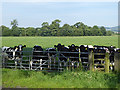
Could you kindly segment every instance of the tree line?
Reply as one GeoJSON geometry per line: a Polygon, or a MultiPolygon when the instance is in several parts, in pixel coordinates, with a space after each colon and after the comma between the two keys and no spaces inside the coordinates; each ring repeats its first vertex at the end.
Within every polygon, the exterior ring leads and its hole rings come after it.
{"type": "Polygon", "coordinates": [[[3,25],[1,26],[0,27],[2,31],[2,36],[109,36],[113,34],[114,33],[110,31],[106,31],[105,27],[103,26],[99,27],[96,25],[95,25],[92,27],[88,26],[81,22],[78,22],[73,25],[65,24],[61,27],[60,26],[60,22],[62,21],[57,19],[51,22],[53,23],[49,24],[48,22],[44,22],[40,25],[42,26],[37,28],[32,27],[28,27],[26,28],[22,27],[18,27],[18,23],[16,19],[15,18],[12,22],[11,20],[11,24],[12,28],[10,30],[10,28],[3,25]]]}

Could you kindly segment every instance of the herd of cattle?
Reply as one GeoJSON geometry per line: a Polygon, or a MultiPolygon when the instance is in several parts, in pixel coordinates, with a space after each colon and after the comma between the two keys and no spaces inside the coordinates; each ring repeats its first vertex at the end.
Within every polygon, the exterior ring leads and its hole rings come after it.
{"type": "MultiPolygon", "coordinates": [[[[80,62],[81,59],[81,62],[88,62],[88,58],[89,52],[98,53],[107,53],[105,52],[109,53],[109,59],[111,64],[114,64],[114,53],[119,52],[120,52],[120,49],[113,46],[103,46],[93,45],[95,46],[89,45],[83,45],[77,46],[73,44],[68,46],[69,47],[60,44],[60,42],[58,45],[54,45],[54,48],[48,48],[45,50],[40,46],[36,45],[33,47],[32,54],[32,58],[33,62],[37,60],[43,60],[43,61],[51,59],[51,57],[55,57],[56,56],[58,57],[60,61],[64,61],[67,62],[69,57],[69,60],[72,62],[80,62]],[[59,55],[58,53],[59,51],[59,55]]],[[[23,48],[27,47],[25,46],[27,45],[19,45],[12,48],[13,47],[2,47],[2,53],[4,53],[4,58],[10,60],[14,60],[21,59],[24,54],[23,55],[24,51],[23,48]]],[[[106,56],[104,55],[95,55],[94,57],[95,59],[99,58],[103,58],[106,56]]],[[[97,60],[93,63],[98,63],[100,64],[105,62],[102,62],[98,60],[97,60]]],[[[113,68],[114,67],[110,68],[113,69],[113,68]]]]}

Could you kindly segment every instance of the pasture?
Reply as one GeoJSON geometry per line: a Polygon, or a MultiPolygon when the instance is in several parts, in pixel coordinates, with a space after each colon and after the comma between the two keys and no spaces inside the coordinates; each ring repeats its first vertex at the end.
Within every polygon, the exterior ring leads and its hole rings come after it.
{"type": "MultiPolygon", "coordinates": [[[[54,73],[56,72],[51,73],[32,71],[16,70],[6,69],[2,69],[2,81],[3,87],[11,87],[18,88],[22,87],[31,88],[119,88],[120,86],[120,74],[115,74],[110,72],[109,74],[102,72],[80,71],[68,72],[70,71],[59,73],[54,73]]],[[[45,49],[51,47],[55,47],[53,46],[59,43],[63,44],[67,46],[73,44],[78,45],[78,46],[83,44],[88,45],[101,45],[108,46],[112,45],[118,47],[118,36],[82,36],[80,37],[2,37],[2,46],[6,46],[13,47],[20,44],[25,45],[27,46],[26,50],[31,50],[34,45],[39,45],[43,47],[45,49]]]]}
{"type": "Polygon", "coordinates": [[[65,36],[67,37],[2,37],[2,46],[6,46],[13,47],[16,45],[23,44],[23,45],[25,44],[28,48],[32,48],[35,45],[39,45],[43,47],[44,48],[55,47],[53,46],[59,43],[63,44],[67,46],[72,44],[79,45],[83,45],[81,44],[88,45],[104,45],[108,46],[112,45],[118,47],[118,37],[117,35],[115,36],[85,36],[71,37],[65,36]]]}

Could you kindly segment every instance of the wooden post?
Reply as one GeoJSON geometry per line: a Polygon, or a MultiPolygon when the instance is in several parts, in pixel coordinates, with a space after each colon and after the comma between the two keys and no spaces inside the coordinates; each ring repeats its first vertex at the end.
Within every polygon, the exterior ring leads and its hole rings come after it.
{"type": "Polygon", "coordinates": [[[2,57],[2,67],[5,68],[6,67],[5,65],[6,61],[5,63],[5,58],[3,54],[2,57]]]}
{"type": "Polygon", "coordinates": [[[105,56],[105,72],[108,73],[109,73],[109,62],[110,64],[109,57],[109,53],[106,53],[105,56]]]}
{"type": "Polygon", "coordinates": [[[89,53],[88,59],[89,69],[90,71],[94,71],[94,54],[92,49],[89,53]]]}
{"type": "Polygon", "coordinates": [[[79,58],[80,66],[80,70],[82,70],[82,62],[80,56],[81,52],[80,54],[80,47],[79,49],[79,58]]]}
{"type": "Polygon", "coordinates": [[[114,69],[116,72],[120,72],[120,65],[119,67],[120,63],[120,53],[116,52],[115,54],[114,52],[114,69]]]}

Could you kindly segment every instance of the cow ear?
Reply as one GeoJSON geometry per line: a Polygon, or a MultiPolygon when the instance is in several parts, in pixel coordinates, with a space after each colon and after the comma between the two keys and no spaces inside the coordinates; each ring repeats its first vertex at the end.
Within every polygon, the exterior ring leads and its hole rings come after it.
{"type": "Polygon", "coordinates": [[[55,44],[54,47],[57,47],[55,44]]]}
{"type": "Polygon", "coordinates": [[[16,46],[15,45],[13,49],[16,49],[18,47],[16,46]]]}
{"type": "Polygon", "coordinates": [[[26,45],[22,46],[25,47],[26,47],[26,45]]]}

